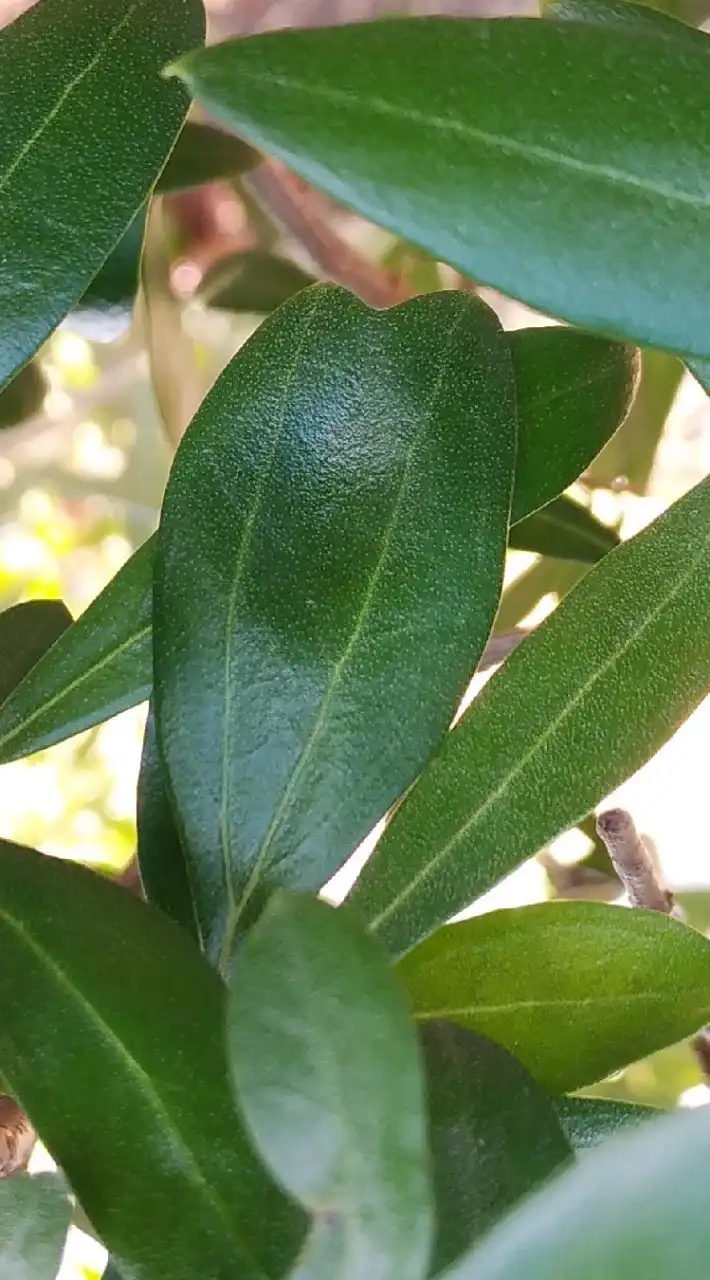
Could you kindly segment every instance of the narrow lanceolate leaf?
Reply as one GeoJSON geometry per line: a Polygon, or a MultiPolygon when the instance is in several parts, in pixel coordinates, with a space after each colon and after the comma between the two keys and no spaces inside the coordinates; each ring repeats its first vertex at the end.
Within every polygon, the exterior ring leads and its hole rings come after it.
{"type": "Polygon", "coordinates": [[[432,1021],[421,1030],[428,1091],[429,1138],[436,1203],[437,1235],[430,1274],[437,1276],[514,1205],[573,1155],[551,1102],[515,1058],[491,1040],[446,1022],[432,1021]]]}
{"type": "Polygon", "coordinates": [[[16,605],[0,613],[0,707],[6,701],[13,691],[43,656],[72,624],[72,617],[65,604],[58,600],[34,600],[16,605]]]}
{"type": "Polygon", "coordinates": [[[60,1265],[71,1214],[71,1206],[66,1186],[56,1175],[46,1173],[31,1177],[25,1174],[0,1181],[0,1277],[4,1280],[55,1280],[60,1265]]]}
{"type": "Polygon", "coordinates": [[[641,1126],[636,1133],[620,1136],[554,1180],[517,1209],[492,1232],[479,1248],[469,1251],[441,1280],[570,1280],[627,1280],[631,1275],[656,1280],[693,1276],[710,1249],[710,1221],[707,1210],[707,1154],[710,1141],[710,1108],[691,1112],[682,1111],[641,1126]]]}
{"type": "Polygon", "coordinates": [[[667,39],[690,40],[701,44],[707,38],[704,33],[668,14],[645,3],[636,3],[631,0],[547,0],[544,6],[545,15],[555,19],[616,26],[621,25],[652,33],[667,39]]]}
{"type": "Polygon", "coordinates": [[[646,493],[665,424],[684,376],[683,362],[662,351],[646,350],[642,354],[641,375],[632,407],[624,423],[587,470],[586,481],[593,487],[608,488],[617,483],[638,494],[646,493]]]}
{"type": "Polygon", "coordinates": [[[234,970],[228,1010],[228,1046],[236,1098],[262,1158],[285,1189],[314,1216],[319,1254],[341,1243],[341,1260],[331,1273],[357,1280],[423,1279],[427,1274],[433,1225],[428,1172],[424,1087],[416,1039],[402,991],[378,946],[347,916],[317,899],[277,894],[244,943],[234,970]],[[317,1225],[325,1221],[336,1229],[326,1240],[317,1225]]]}
{"type": "Polygon", "coordinates": [[[140,702],[149,696],[152,676],[151,593],[154,538],[150,539],[138,550],[78,620],[66,629],[0,705],[0,761],[5,762],[39,751],[99,723],[140,702]]]}
{"type": "Polygon", "coordinates": [[[603,525],[585,507],[563,494],[511,528],[509,544],[512,548],[534,552],[542,555],[585,563],[596,563],[619,544],[619,537],[613,530],[603,525]]]}
{"type": "Polygon", "coordinates": [[[662,746],[707,693],[710,682],[710,481],[702,482],[639,535],[608,554],[516,650],[484,688],[402,804],[356,886],[351,900],[395,953],[404,952],[554,838],[575,824],[662,746]]]}
{"type": "Polygon", "coordinates": [[[151,706],[147,719],[137,788],[137,852],[141,878],[147,900],[164,911],[189,932],[197,941],[198,933],[190,881],[181,840],[177,828],[165,781],[163,764],[159,753],[155,730],[154,714],[151,706]]]}
{"type": "Polygon", "coordinates": [[[704,159],[710,146],[708,51],[700,41],[671,41],[650,27],[520,19],[477,21],[431,19],[407,23],[385,21],[352,28],[280,33],[216,46],[181,60],[173,67],[210,111],[331,195],[481,281],[574,323],[690,355],[710,355],[706,300],[710,282],[710,264],[702,251],[710,223],[710,186],[704,159]],[[365,138],[377,138],[377,146],[363,146],[365,138]]]}
{"type": "Polygon", "coordinates": [[[163,194],[177,192],[204,184],[235,177],[257,165],[263,157],[246,143],[221,130],[209,125],[188,121],[181,131],[165,166],[156,184],[156,191],[163,194]]]}
{"type": "Polygon", "coordinates": [[[635,348],[561,327],[523,329],[509,334],[515,372],[519,425],[519,437],[511,520],[513,524],[548,503],[577,479],[626,418],[638,383],[639,357],[635,348]]]}
{"type": "Polygon", "coordinates": [[[90,0],[42,0],[0,34],[0,114],[4,122],[0,144],[0,219],[2,223],[2,271],[0,281],[0,387],[31,356],[80,297],[146,198],[182,124],[187,106],[186,93],[160,75],[166,61],[203,40],[204,12],[200,0],[90,0]]]}
{"type": "Polygon", "coordinates": [[[577,1097],[563,1097],[553,1098],[554,1107],[563,1131],[575,1152],[585,1152],[594,1148],[615,1135],[658,1116],[659,1112],[653,1107],[601,1098],[577,1097]]]}
{"type": "Polygon", "coordinates": [[[496,911],[441,929],[405,957],[398,969],[409,990],[414,1014],[421,1022],[446,1017],[483,1033],[514,1052],[540,1084],[554,1092],[566,1092],[589,1085],[625,1065],[695,1032],[710,1017],[710,943],[700,934],[657,912],[630,911],[593,902],[555,902],[512,910],[496,911]]]}
{"type": "Polygon", "coordinates": [[[225,989],[188,937],[161,914],[91,871],[4,842],[0,847],[0,995],[3,1011],[0,1069],[67,1177],[92,1225],[113,1255],[122,1280],[155,1280],[156,1241],[160,1241],[160,1270],[176,1280],[221,1280],[236,1273],[247,1280],[280,1280],[296,1251],[301,1233],[300,1217],[276,1190],[254,1155],[231,1102],[222,1038],[225,989]]]}
{"type": "Polygon", "coordinates": [[[244,908],[252,912],[269,885],[315,890],[325,882],[417,774],[446,731],[458,699],[485,645],[498,602],[514,461],[514,388],[508,345],[492,312],[468,293],[430,294],[388,311],[372,311],[342,289],[325,285],[298,294],[269,318],[229,365],[198,412],[177,454],[164,504],[156,569],[154,629],[156,721],[166,773],[189,863],[202,936],[210,957],[226,959],[244,908]]]}

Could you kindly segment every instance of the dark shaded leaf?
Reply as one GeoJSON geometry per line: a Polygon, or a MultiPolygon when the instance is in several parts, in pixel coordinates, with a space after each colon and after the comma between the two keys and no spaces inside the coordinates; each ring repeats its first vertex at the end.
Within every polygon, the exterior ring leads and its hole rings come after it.
{"type": "Polygon", "coordinates": [[[274,310],[294,294],[314,282],[314,277],[293,263],[263,250],[257,249],[236,254],[218,263],[206,275],[200,288],[200,297],[204,304],[216,308],[240,313],[265,314],[274,310]]]}
{"type": "Polygon", "coordinates": [[[519,439],[511,520],[513,525],[553,499],[577,479],[626,418],[635,393],[639,372],[639,356],[634,348],[561,327],[522,329],[509,334],[515,371],[519,424],[519,439]]]}
{"type": "Polygon", "coordinates": [[[4,1280],[55,1280],[61,1260],[71,1215],[71,1206],[63,1180],[55,1175],[45,1173],[30,1177],[25,1174],[0,1180],[0,1277],[4,1280]]]}
{"type": "Polygon", "coordinates": [[[326,881],[418,772],[443,735],[488,637],[500,591],[514,458],[513,378],[508,345],[492,312],[469,293],[430,294],[388,311],[374,311],[335,286],[320,286],[297,295],[266,320],[217,381],[179,448],[164,502],[156,572],[154,629],[156,722],[169,785],[190,866],[200,929],[211,959],[228,959],[239,920],[259,909],[261,895],[275,885],[314,890],[326,881]]]}
{"type": "Polygon", "coordinates": [[[156,183],[156,191],[161,194],[168,194],[238,176],[259,164],[262,157],[248,144],[213,126],[188,120],[179,135],[166,164],[156,183]]]}
{"type": "Polygon", "coordinates": [[[620,543],[618,535],[611,529],[603,525],[585,507],[563,494],[515,525],[510,531],[509,544],[512,548],[529,551],[556,558],[594,564],[620,543]]]}
{"type": "Polygon", "coordinates": [[[222,1040],[225,989],[188,937],[161,914],[93,872],[4,842],[0,848],[0,993],[4,1029],[0,1041],[0,1068],[62,1169],[125,1280],[154,1280],[158,1240],[161,1272],[175,1280],[222,1280],[237,1273],[246,1280],[279,1280],[298,1247],[299,1215],[279,1196],[254,1156],[231,1103],[222,1040]]]}
{"type": "Polygon", "coordinates": [[[631,1275],[653,1280],[695,1276],[710,1251],[710,1220],[707,1210],[707,1154],[710,1143],[710,1107],[691,1112],[681,1111],[641,1126],[637,1132],[616,1138],[561,1175],[517,1209],[491,1233],[483,1244],[463,1257],[441,1280],[571,1280],[628,1280],[631,1275]]]}
{"type": "Polygon", "coordinates": [[[642,354],[642,372],[633,405],[625,422],[588,469],[586,479],[591,486],[608,488],[619,484],[638,494],[646,493],[664,427],[680,386],[684,371],[682,361],[661,351],[645,350],[642,354]]]}
{"type": "Polygon", "coordinates": [[[148,205],[143,205],[71,313],[70,327],[90,341],[104,342],[113,341],[129,328],[140,279],[140,266],[146,225],[148,205]]]}
{"type": "Polygon", "coordinates": [[[33,361],[24,367],[0,393],[0,430],[18,425],[41,410],[49,385],[46,377],[38,362],[33,361]]]}
{"type": "Polygon", "coordinates": [[[342,1245],[343,1263],[331,1272],[357,1280],[389,1280],[397,1274],[415,1280],[427,1274],[433,1224],[428,1181],[424,1086],[415,1037],[403,993],[378,946],[343,913],[314,898],[277,893],[244,943],[234,970],[228,1009],[228,1041],[235,1094],[261,1155],[276,1178],[316,1218],[318,1268],[322,1268],[324,1244],[332,1263],[332,1246],[342,1245]],[[318,1231],[318,1222],[334,1220],[335,1233],[318,1231]]]}
{"type": "Polygon", "coordinates": [[[566,1092],[589,1085],[625,1065],[695,1032],[710,1016],[710,943],[701,935],[673,919],[652,911],[632,911],[593,902],[554,902],[516,909],[491,912],[441,929],[402,959],[397,970],[408,988],[415,1017],[422,1022],[446,1017],[485,1034],[513,1052],[541,1085],[553,1092],[566,1092]]]}
{"type": "Polygon", "coordinates": [[[147,197],[182,124],[187,106],[186,94],[160,74],[168,59],[203,40],[204,10],[200,0],[164,0],[158,7],[150,0],[100,0],[88,9],[85,0],[43,0],[0,33],[0,115],[5,123],[0,138],[0,216],[2,220],[3,262],[0,278],[0,308],[3,326],[0,341],[0,387],[12,377],[77,302],[147,197]]]}
{"type": "Polygon", "coordinates": [[[554,1097],[553,1103],[563,1131],[575,1152],[583,1152],[594,1148],[615,1135],[661,1114],[655,1108],[601,1098],[571,1097],[554,1097]]]}
{"type": "Polygon", "coordinates": [[[28,674],[36,664],[72,624],[72,617],[64,602],[57,600],[34,600],[16,605],[0,613],[0,707],[4,704],[15,688],[28,674]]]}
{"type": "Polygon", "coordinates": [[[429,1133],[438,1227],[431,1274],[436,1275],[496,1223],[513,1204],[544,1180],[573,1154],[551,1103],[520,1064],[504,1049],[482,1036],[446,1022],[434,1021],[421,1028],[428,1089],[429,1133]]]}
{"type": "Polygon", "coordinates": [[[705,158],[710,147],[710,114],[707,110],[708,46],[696,39],[670,40],[651,27],[560,21],[530,22],[528,18],[479,21],[435,19],[273,34],[222,44],[183,59],[173,67],[208,110],[335,198],[484,283],[579,325],[692,356],[710,356],[705,297],[710,289],[710,261],[705,253],[710,195],[705,158]]]}
{"type": "Polygon", "coordinates": [[[152,537],[140,548],[71,627],[67,627],[44,656],[40,657],[0,707],[0,761],[7,762],[39,751],[91,727],[146,699],[150,693],[152,676],[151,613],[151,593],[154,541],[152,537]]]}
{"type": "Polygon", "coordinates": [[[407,950],[546,844],[571,827],[661,747],[707,693],[710,682],[710,481],[703,481],[640,534],[609,553],[511,655],[483,689],[398,810],[353,890],[352,902],[397,955],[407,950]]]}
{"type": "Polygon", "coordinates": [[[187,866],[166,787],[162,762],[159,755],[155,731],[154,715],[151,706],[147,719],[138,781],[137,802],[137,851],[141,877],[147,900],[168,914],[197,940],[199,936],[187,866]]]}

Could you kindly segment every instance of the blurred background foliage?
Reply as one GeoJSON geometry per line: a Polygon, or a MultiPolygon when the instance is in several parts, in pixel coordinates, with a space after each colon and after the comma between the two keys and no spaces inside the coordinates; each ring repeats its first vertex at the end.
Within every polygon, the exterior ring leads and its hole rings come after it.
{"type": "MultiPolygon", "coordinates": [[[[33,598],[62,598],[76,617],[156,525],[171,457],[190,416],[221,368],[269,311],[313,278],[334,278],[377,302],[376,289],[389,289],[393,297],[445,287],[476,287],[422,253],[342,211],[298,183],[282,190],[245,150],[238,165],[230,153],[220,182],[187,190],[173,171],[148,215],[142,210],[79,305],[21,376],[0,397],[0,608],[33,598]]],[[[2,835],[113,873],[127,866],[135,847],[135,791],[145,711],[141,707],[39,755],[0,768],[2,835]]],[[[625,537],[635,532],[710,469],[710,417],[705,396],[676,359],[646,351],[637,401],[627,422],[571,492],[601,521],[625,537]]],[[[628,805],[654,843],[668,884],[676,888],[690,924],[710,932],[710,882],[703,780],[710,739],[710,709],[707,702],[656,759],[613,798],[628,805]]],[[[444,13],[475,16],[531,12],[526,1],[418,0],[208,0],[211,39],[281,26],[320,24],[392,14],[444,13]]],[[[618,898],[618,885],[589,820],[489,895],[483,908],[556,896],[618,898]]],[[[570,559],[511,551],[497,631],[537,624],[590,567],[570,559]]],[[[594,1092],[658,1105],[697,1104],[710,1098],[687,1046],[678,1046],[630,1068],[594,1092]]],[[[487,290],[480,290],[510,328],[550,322],[487,290]]],[[[102,1257],[85,1239],[81,1250],[69,1252],[63,1276],[89,1276],[101,1270],[102,1257]]],[[[672,0],[657,6],[697,25],[710,19],[710,0],[672,0]]],[[[0,0],[0,26],[29,6],[16,0],[0,0]]],[[[354,866],[336,878],[335,892],[342,892],[354,866]]],[[[473,681],[470,699],[489,672],[473,681]]]]}

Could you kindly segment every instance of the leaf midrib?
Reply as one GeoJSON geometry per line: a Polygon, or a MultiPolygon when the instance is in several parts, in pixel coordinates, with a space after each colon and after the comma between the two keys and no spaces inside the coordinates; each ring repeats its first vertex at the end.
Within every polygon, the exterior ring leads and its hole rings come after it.
{"type": "MultiPolygon", "coordinates": [[[[483,1004],[473,1003],[450,1007],[428,1007],[424,1009],[413,1008],[413,1018],[418,1022],[440,1019],[473,1018],[491,1015],[504,1015],[529,1010],[548,1010],[574,1008],[585,1009],[602,1008],[619,1004],[656,1004],[664,1008],[669,1008],[669,992],[665,991],[627,992],[609,996],[594,995],[586,997],[555,997],[509,1001],[496,1004],[483,1004]]],[[[699,1003],[697,1009],[699,1026],[710,1017],[710,1004],[699,1003]]],[[[411,998],[416,1004],[416,993],[411,998]]]]}

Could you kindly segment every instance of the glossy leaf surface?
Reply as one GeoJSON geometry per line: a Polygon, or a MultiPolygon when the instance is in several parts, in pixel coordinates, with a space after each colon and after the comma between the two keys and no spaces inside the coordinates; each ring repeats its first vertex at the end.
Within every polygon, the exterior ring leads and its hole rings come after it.
{"type": "Polygon", "coordinates": [[[0,613],[0,709],[17,686],[51,647],[72,624],[71,614],[63,602],[56,600],[34,600],[15,605],[0,613]]]}
{"type": "Polygon", "coordinates": [[[519,438],[511,521],[513,525],[552,500],[577,479],[625,419],[631,405],[638,380],[639,358],[634,348],[569,329],[555,326],[517,330],[509,334],[515,372],[519,423],[519,438]]]}
{"type": "Polygon", "coordinates": [[[649,27],[561,21],[432,19],[412,22],[384,21],[351,28],[282,33],[222,44],[179,61],[175,68],[207,109],[337,199],[481,281],[576,324],[689,355],[710,355],[706,307],[710,268],[703,254],[710,219],[706,156],[710,143],[707,48],[699,41],[670,41],[649,27]]]}
{"type": "Polygon", "coordinates": [[[396,954],[404,952],[550,841],[586,816],[600,801],[659,749],[707,693],[710,682],[710,482],[704,481],[637,536],[610,552],[519,647],[486,685],[400,807],[353,890],[352,902],[396,954]]]}
{"type": "Polygon", "coordinates": [[[210,957],[227,959],[239,919],[271,885],[313,889],[323,884],[416,775],[442,737],[488,637],[499,596],[514,460],[513,380],[508,346],[492,312],[469,294],[451,292],[421,297],[389,311],[372,311],[340,288],[321,286],[298,295],[267,319],[221,375],[185,436],[173,466],[163,509],[155,587],[155,708],[161,749],[191,872],[202,936],[210,957]]]}
{"type": "Polygon", "coordinates": [[[200,289],[201,300],[210,307],[239,313],[268,314],[300,290],[315,282],[314,277],[292,262],[262,250],[256,249],[236,254],[219,263],[207,273],[200,289]]]}
{"type": "Polygon", "coordinates": [[[398,971],[408,987],[415,1016],[422,1022],[445,1017],[477,1030],[514,1052],[540,1084],[553,1092],[566,1092],[589,1085],[625,1065],[695,1032],[710,1016],[710,943],[700,934],[657,912],[628,910],[591,902],[553,902],[512,910],[496,911],[442,928],[403,959],[398,971]]]}
{"type": "Polygon", "coordinates": [[[491,1233],[486,1241],[443,1275],[442,1280],[570,1280],[628,1280],[629,1276],[642,1276],[647,1280],[692,1276],[710,1248],[710,1222],[707,1211],[706,1155],[710,1141],[710,1108],[690,1112],[681,1110],[642,1126],[636,1133],[617,1138],[536,1193],[491,1233]]]}
{"type": "Polygon", "coordinates": [[[424,1088],[416,1038],[403,993],[378,945],[345,914],[314,898],[277,894],[247,938],[234,969],[229,1000],[229,1052],[236,1097],[261,1155],[288,1192],[315,1216],[342,1226],[345,1268],[336,1272],[355,1280],[388,1280],[396,1274],[417,1280],[427,1275],[433,1223],[428,1182],[424,1088]]]}
{"type": "Polygon", "coordinates": [[[297,1247],[301,1224],[257,1162],[231,1103],[222,1038],[225,989],[189,938],[161,914],[91,871],[4,842],[0,848],[0,993],[7,1031],[0,1043],[0,1069],[67,1176],[93,1226],[113,1255],[122,1280],[154,1280],[158,1240],[161,1271],[177,1280],[222,1280],[236,1271],[247,1280],[280,1280],[297,1247]]]}
{"type": "Polygon", "coordinates": [[[181,131],[165,166],[156,184],[156,191],[162,194],[173,193],[201,185],[235,177],[252,168],[261,161],[261,156],[246,143],[223,131],[207,124],[187,121],[181,131]]]}
{"type": "Polygon", "coordinates": [[[185,858],[165,782],[163,765],[159,754],[152,706],[147,717],[139,774],[137,796],[137,853],[141,878],[147,900],[168,914],[197,940],[198,935],[191,889],[185,858]]]}
{"type": "Polygon", "coordinates": [[[65,630],[0,706],[0,761],[5,762],[39,751],[111,717],[149,697],[151,684],[151,594],[153,555],[152,537],[138,550],[74,624],[65,630]]]}
{"type": "Polygon", "coordinates": [[[54,1175],[45,1173],[30,1177],[26,1174],[0,1180],[0,1280],[55,1280],[61,1260],[71,1215],[71,1207],[65,1183],[54,1175]]]}
{"type": "Polygon", "coordinates": [[[519,522],[510,531],[509,545],[515,549],[530,551],[542,555],[585,563],[596,563],[619,543],[618,535],[595,518],[590,511],[566,495],[562,495],[519,522]]]}
{"type": "Polygon", "coordinates": [[[428,1091],[429,1137],[435,1194],[438,1231],[431,1272],[437,1275],[483,1234],[519,1200],[573,1155],[552,1104],[516,1059],[494,1042],[450,1023],[433,1021],[421,1029],[428,1091]]]}
{"type": "Polygon", "coordinates": [[[147,197],[182,124],[187,107],[186,93],[161,75],[164,64],[185,49],[202,43],[205,14],[200,0],[166,0],[158,6],[148,0],[43,0],[0,33],[0,111],[4,124],[0,145],[0,214],[3,230],[3,265],[0,294],[3,329],[0,344],[0,387],[22,366],[79,299],[147,197]]]}

